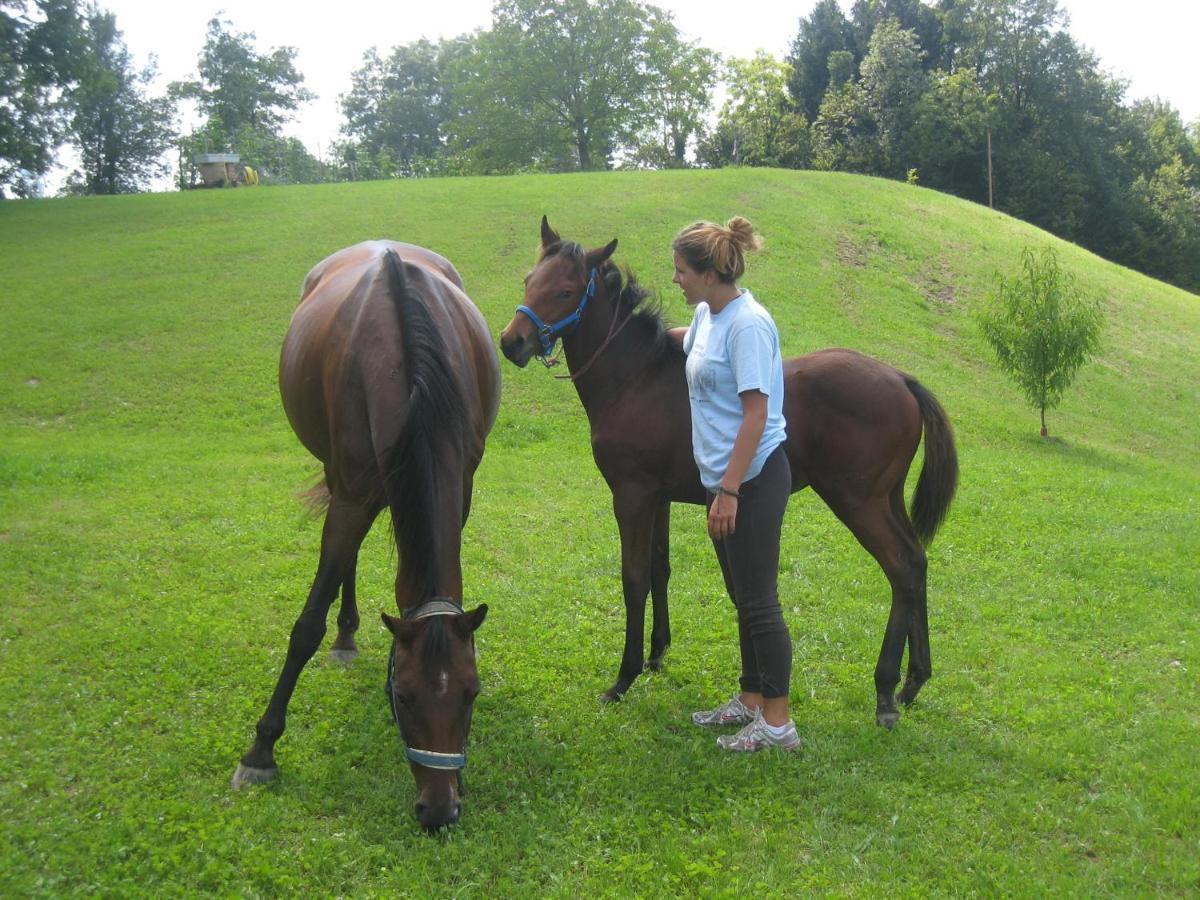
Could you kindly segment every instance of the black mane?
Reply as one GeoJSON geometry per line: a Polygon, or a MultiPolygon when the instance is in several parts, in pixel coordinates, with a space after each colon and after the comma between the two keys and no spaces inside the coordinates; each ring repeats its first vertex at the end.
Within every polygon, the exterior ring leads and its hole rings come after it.
{"type": "Polygon", "coordinates": [[[632,332],[647,348],[648,361],[652,362],[664,357],[677,356],[683,358],[684,354],[679,345],[667,336],[667,327],[663,313],[664,301],[639,283],[627,266],[623,269],[608,261],[601,269],[605,287],[611,296],[616,297],[621,316],[630,316],[629,321],[624,330],[628,333],[632,332]]]}
{"type": "Polygon", "coordinates": [[[438,488],[441,475],[439,459],[448,447],[460,447],[466,426],[465,404],[450,365],[446,347],[424,302],[405,274],[405,265],[392,250],[386,256],[392,295],[400,322],[410,394],[408,416],[399,439],[392,449],[389,467],[385,475],[385,490],[399,550],[411,572],[417,592],[417,603],[436,595],[438,564],[440,557],[438,488]]]}

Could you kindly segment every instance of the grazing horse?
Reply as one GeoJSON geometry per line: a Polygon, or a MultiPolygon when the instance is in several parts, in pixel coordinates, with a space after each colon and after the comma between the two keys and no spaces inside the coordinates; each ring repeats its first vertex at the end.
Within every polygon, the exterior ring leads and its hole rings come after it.
{"type": "Polygon", "coordinates": [[[466,764],[465,749],[474,699],[479,691],[473,636],[487,612],[485,604],[467,613],[462,609],[461,532],[469,512],[473,478],[499,403],[499,362],[485,320],[465,294],[460,276],[448,260],[419,246],[381,240],[361,243],[337,252],[316,265],[307,276],[280,355],[280,389],[286,414],[299,440],[324,465],[324,478],[316,493],[327,503],[318,567],[306,603],[292,629],[286,659],[270,702],[256,727],[256,739],[234,772],[233,786],[270,779],[277,771],[272,748],[285,729],[286,709],[301,671],[325,637],[327,612],[341,589],[338,630],[330,655],[347,661],[358,655],[354,635],[360,621],[354,594],[358,550],[379,512],[389,508],[399,559],[394,593],[401,617],[382,616],[393,637],[389,663],[388,693],[418,788],[417,818],[428,831],[456,821],[461,813],[459,770],[466,764]]]}
{"type": "MultiPolygon", "coordinates": [[[[617,679],[601,699],[617,700],[643,669],[643,632],[647,592],[653,599],[650,657],[644,666],[657,670],[670,641],[667,600],[670,503],[705,503],[705,494],[692,453],[689,401],[681,346],[667,334],[658,307],[644,302],[648,293],[609,262],[618,241],[592,251],[560,238],[543,216],[539,262],[525,280],[524,301],[500,336],[502,352],[521,368],[536,354],[546,361],[560,337],[568,368],[589,420],[594,460],[611,490],[620,535],[626,623],[624,651],[617,679]]],[[[926,598],[926,551],[957,489],[958,464],[951,426],[936,398],[915,379],[868,356],[846,349],[827,349],[784,361],[786,441],[794,491],[810,485],[881,566],[892,588],[892,607],[875,672],[876,723],[890,727],[899,720],[896,700],[909,704],[931,674],[926,598]],[[924,430],[925,460],[913,498],[911,519],[904,505],[904,482],[924,430]],[[894,695],[906,641],[909,648],[907,676],[898,698],[894,695]]]]}

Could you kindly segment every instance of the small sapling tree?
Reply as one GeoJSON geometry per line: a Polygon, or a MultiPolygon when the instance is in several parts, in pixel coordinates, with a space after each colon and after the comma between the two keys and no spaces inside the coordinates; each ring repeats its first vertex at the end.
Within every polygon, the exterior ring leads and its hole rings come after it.
{"type": "Polygon", "coordinates": [[[1031,405],[1041,411],[1041,436],[1047,436],[1045,410],[1057,406],[1081,365],[1098,349],[1103,317],[1098,301],[1086,299],[1072,275],[1060,269],[1055,251],[1048,247],[1038,256],[1027,246],[1022,253],[1022,271],[1011,277],[1001,277],[998,287],[981,309],[978,317],[984,336],[995,352],[999,365],[1018,385],[1031,405]]]}

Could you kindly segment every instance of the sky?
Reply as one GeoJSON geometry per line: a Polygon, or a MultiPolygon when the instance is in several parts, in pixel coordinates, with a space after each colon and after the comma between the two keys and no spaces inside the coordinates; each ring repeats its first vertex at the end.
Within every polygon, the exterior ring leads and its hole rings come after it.
{"type": "MultiPolygon", "coordinates": [[[[342,122],[336,98],[350,89],[350,73],[361,66],[364,53],[374,45],[383,56],[390,48],[425,37],[435,41],[490,26],[493,0],[434,0],[424,3],[370,0],[340,0],[311,14],[293,0],[247,0],[222,8],[220,2],[164,4],[161,0],[98,0],[99,6],[112,12],[137,65],[144,65],[152,52],[157,56],[159,83],[194,78],[209,19],[219,14],[230,21],[235,31],[255,33],[257,52],[265,54],[279,45],[297,49],[296,66],[305,77],[305,86],[320,97],[302,110],[284,132],[301,139],[312,153],[323,156],[342,122]]],[[[1171,103],[1188,123],[1200,119],[1200,69],[1193,54],[1200,29],[1200,2],[1188,0],[1058,0],[1070,17],[1069,33],[1099,56],[1102,68],[1131,83],[1125,101],[1157,96],[1171,103]]],[[[728,56],[750,57],[760,48],[783,59],[798,30],[799,19],[810,12],[816,0],[650,0],[672,14],[682,36],[728,56]]],[[[847,12],[852,0],[840,0],[847,12]]]]}

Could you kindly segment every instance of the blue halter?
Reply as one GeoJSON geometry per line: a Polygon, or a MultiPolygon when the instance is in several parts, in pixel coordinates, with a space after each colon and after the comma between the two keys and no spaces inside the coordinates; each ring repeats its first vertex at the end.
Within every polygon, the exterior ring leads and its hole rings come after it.
{"type": "Polygon", "coordinates": [[[579,322],[589,300],[595,296],[597,270],[593,268],[590,274],[588,285],[575,311],[556,323],[547,324],[529,307],[523,304],[516,306],[516,313],[523,313],[529,317],[537,329],[537,334],[543,350],[539,355],[544,360],[552,355],[560,333],[579,322]]]}
{"type": "MultiPolygon", "coordinates": [[[[462,753],[449,753],[425,750],[412,747],[406,743],[405,754],[409,760],[424,767],[443,770],[459,771],[466,767],[467,761],[465,744],[462,753]]],[[[462,614],[463,610],[454,601],[444,598],[434,598],[404,614],[403,618],[416,619],[438,616],[462,614]]],[[[388,658],[387,695],[395,723],[400,726],[400,719],[394,693],[395,654],[395,638],[388,658]]]]}

